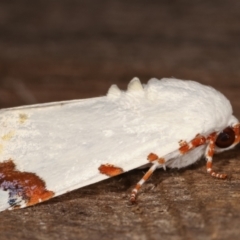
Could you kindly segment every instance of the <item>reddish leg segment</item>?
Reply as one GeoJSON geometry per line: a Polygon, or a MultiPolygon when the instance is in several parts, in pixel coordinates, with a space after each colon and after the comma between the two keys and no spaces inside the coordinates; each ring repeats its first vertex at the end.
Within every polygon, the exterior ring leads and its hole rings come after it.
{"type": "Polygon", "coordinates": [[[136,196],[139,190],[144,183],[152,174],[156,169],[156,168],[161,166],[165,169],[164,170],[166,169],[165,164],[165,159],[163,158],[159,158],[156,154],[152,153],[150,153],[147,158],[149,162],[153,162],[153,164],[143,177],[137,184],[134,189],[133,189],[130,197],[130,201],[133,203],[136,202],[136,196]]]}
{"type": "Polygon", "coordinates": [[[132,191],[130,198],[130,201],[133,203],[137,202],[136,201],[136,196],[139,190],[144,183],[152,174],[156,169],[158,167],[159,163],[157,162],[156,161],[146,173],[141,180],[140,180],[132,191]]]}
{"type": "Polygon", "coordinates": [[[205,144],[207,139],[203,136],[199,134],[195,137],[195,138],[188,143],[185,141],[181,140],[179,143],[180,146],[179,151],[181,154],[185,154],[197,147],[202,145],[205,144]]]}
{"type": "Polygon", "coordinates": [[[233,128],[233,129],[235,133],[235,142],[234,143],[236,144],[240,142],[240,123],[238,124],[236,124],[233,128]]]}
{"type": "Polygon", "coordinates": [[[206,168],[207,166],[207,171],[211,176],[217,178],[224,179],[228,176],[225,174],[221,174],[216,172],[212,170],[212,159],[214,152],[215,147],[216,133],[212,133],[214,134],[211,134],[208,138],[209,143],[206,150],[205,155],[207,161],[206,168]]]}

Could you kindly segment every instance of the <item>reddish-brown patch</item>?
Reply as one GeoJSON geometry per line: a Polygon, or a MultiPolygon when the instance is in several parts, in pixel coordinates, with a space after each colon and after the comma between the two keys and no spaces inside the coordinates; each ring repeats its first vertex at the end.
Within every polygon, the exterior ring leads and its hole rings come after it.
{"type": "Polygon", "coordinates": [[[46,190],[46,186],[44,181],[34,173],[17,171],[16,167],[12,159],[4,162],[0,163],[0,188],[4,190],[9,192],[9,198],[11,198],[11,202],[8,203],[12,206],[19,205],[13,201],[20,198],[25,202],[26,206],[34,205],[42,201],[48,200],[54,196],[54,192],[46,190]]]}
{"type": "Polygon", "coordinates": [[[206,138],[203,136],[199,134],[191,141],[191,143],[194,148],[202,145],[206,143],[206,138]]]}
{"type": "Polygon", "coordinates": [[[152,162],[157,160],[158,158],[158,156],[156,154],[152,153],[150,153],[147,158],[148,160],[148,161],[152,162]]]}
{"type": "Polygon", "coordinates": [[[114,176],[118,175],[124,172],[122,168],[114,166],[115,165],[107,164],[102,164],[98,169],[100,172],[101,173],[111,177],[114,176]]]}
{"type": "Polygon", "coordinates": [[[159,158],[158,161],[159,164],[165,164],[165,159],[163,158],[159,158]]]}
{"type": "Polygon", "coordinates": [[[235,139],[234,143],[236,144],[240,142],[240,123],[238,124],[236,124],[233,128],[233,129],[235,133],[235,139]]]}
{"type": "Polygon", "coordinates": [[[180,140],[179,143],[180,148],[179,149],[180,153],[183,154],[187,153],[190,149],[188,143],[186,141],[180,140]]]}
{"type": "Polygon", "coordinates": [[[190,141],[190,143],[186,143],[188,142],[182,140],[180,141],[179,142],[180,147],[179,150],[181,154],[184,154],[197,147],[201,145],[205,144],[206,140],[207,139],[203,136],[199,134],[197,134],[195,138],[190,141]]]}

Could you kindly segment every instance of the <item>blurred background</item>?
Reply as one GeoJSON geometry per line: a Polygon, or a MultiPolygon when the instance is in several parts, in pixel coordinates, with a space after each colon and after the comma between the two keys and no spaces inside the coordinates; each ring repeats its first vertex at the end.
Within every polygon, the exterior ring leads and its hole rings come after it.
{"type": "MultiPolygon", "coordinates": [[[[66,1],[60,0],[0,0],[0,108],[29,104],[100,96],[106,93],[112,83],[125,90],[128,82],[137,75],[145,84],[149,78],[173,77],[183,79],[191,79],[215,87],[226,95],[232,103],[236,116],[240,119],[240,1],[236,0],[223,1],[219,0],[210,1],[172,0],[70,0],[66,1]]],[[[218,169],[232,173],[232,180],[221,182],[206,177],[204,162],[181,173],[158,171],[144,187],[148,188],[147,193],[141,195],[142,205],[128,211],[125,200],[129,192],[142,175],[142,171],[137,171],[82,189],[38,206],[18,211],[1,213],[0,235],[1,239],[76,239],[80,236],[84,239],[96,239],[100,236],[104,239],[122,239],[123,234],[126,239],[159,239],[160,234],[165,239],[237,239],[239,235],[240,208],[239,204],[240,190],[239,168],[235,159],[239,157],[239,149],[218,158],[231,159],[227,162],[217,161],[218,169]]]]}
{"type": "MultiPolygon", "coordinates": [[[[56,1],[38,0],[34,1],[26,0],[17,0],[7,1],[0,0],[0,107],[7,107],[38,102],[42,102],[90,97],[105,94],[109,86],[115,83],[125,90],[127,83],[136,75],[144,82],[153,77],[171,77],[196,80],[205,84],[209,84],[221,90],[227,95],[232,97],[231,89],[240,89],[240,72],[239,68],[240,60],[240,16],[239,12],[240,2],[236,0],[222,1],[206,1],[144,0],[132,1],[122,0],[56,1]]],[[[234,101],[234,105],[240,106],[234,101]]]]}

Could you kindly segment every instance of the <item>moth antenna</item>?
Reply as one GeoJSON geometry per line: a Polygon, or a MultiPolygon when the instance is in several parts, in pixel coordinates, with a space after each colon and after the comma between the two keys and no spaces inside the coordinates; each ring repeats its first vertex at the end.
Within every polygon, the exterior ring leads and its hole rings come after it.
{"type": "Polygon", "coordinates": [[[134,78],[129,82],[127,90],[128,94],[130,92],[143,92],[143,87],[139,79],[139,78],[136,77],[134,78]]]}
{"type": "Polygon", "coordinates": [[[111,85],[111,86],[108,91],[107,96],[110,97],[117,97],[121,95],[121,91],[116,84],[115,84],[111,85]]]}

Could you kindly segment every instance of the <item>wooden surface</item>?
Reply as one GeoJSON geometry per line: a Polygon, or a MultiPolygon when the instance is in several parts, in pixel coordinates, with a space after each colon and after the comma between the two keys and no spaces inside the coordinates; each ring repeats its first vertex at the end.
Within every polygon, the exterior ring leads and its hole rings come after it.
{"type": "MultiPolygon", "coordinates": [[[[166,1],[143,0],[133,1],[122,0],[56,1],[29,1],[0,1],[0,108],[33,103],[91,97],[105,94],[109,86],[114,83],[125,89],[131,78],[137,76],[145,83],[151,77],[173,77],[185,79],[193,79],[205,84],[211,85],[221,91],[231,100],[236,117],[240,118],[240,27],[239,0],[217,1],[166,1]]],[[[133,186],[142,176],[144,170],[135,170],[117,177],[80,189],[39,205],[25,209],[0,213],[0,240],[28,239],[34,240],[55,239],[70,240],[75,239],[202,239],[239,239],[240,233],[240,147],[214,157],[214,168],[229,174],[229,178],[224,181],[214,179],[206,174],[204,159],[192,166],[182,170],[157,171],[144,186],[139,196],[138,206],[128,206],[128,196],[133,186]]]]}

